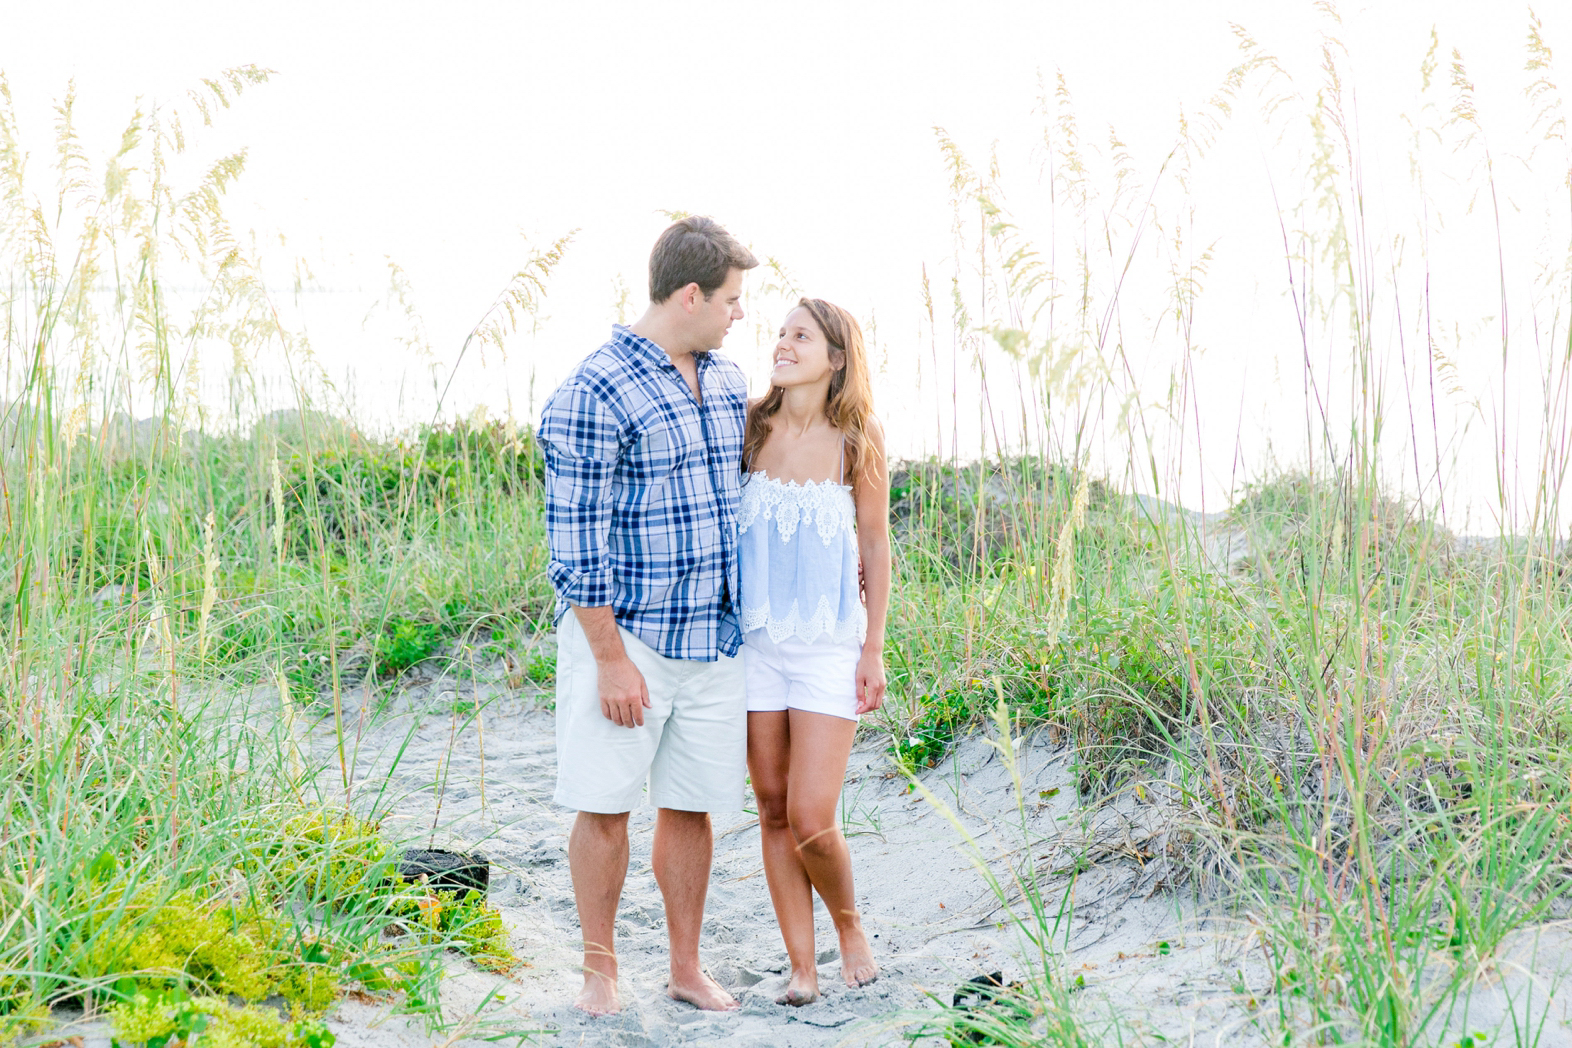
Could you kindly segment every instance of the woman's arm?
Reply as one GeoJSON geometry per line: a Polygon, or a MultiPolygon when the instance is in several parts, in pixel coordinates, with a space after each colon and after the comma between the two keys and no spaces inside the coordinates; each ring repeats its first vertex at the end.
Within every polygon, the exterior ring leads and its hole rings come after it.
{"type": "Polygon", "coordinates": [[[878,709],[885,699],[886,681],[883,658],[892,574],[889,535],[889,481],[883,429],[877,420],[870,417],[867,425],[868,459],[866,466],[860,463],[854,491],[857,519],[857,531],[867,615],[867,634],[857,672],[857,713],[866,713],[878,709]]]}

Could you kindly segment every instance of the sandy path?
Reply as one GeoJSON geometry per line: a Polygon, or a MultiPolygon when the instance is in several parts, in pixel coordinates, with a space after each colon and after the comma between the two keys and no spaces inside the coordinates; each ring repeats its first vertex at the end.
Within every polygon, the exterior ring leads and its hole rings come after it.
{"type": "MultiPolygon", "coordinates": [[[[354,775],[357,807],[383,789],[392,802],[385,829],[393,838],[482,851],[493,861],[492,897],[510,927],[512,949],[529,962],[503,989],[508,1001],[488,1015],[557,1031],[544,1039],[557,1044],[659,1045],[683,1043],[778,1046],[889,1042],[897,1038],[887,1018],[931,1005],[929,992],[947,1000],[957,984],[982,972],[1019,973],[1018,936],[998,926],[998,902],[960,848],[961,836],[943,815],[890,772],[885,736],[869,729],[854,751],[841,807],[854,858],[859,901],[885,973],[879,983],[851,990],[840,982],[832,925],[820,910],[822,1001],[793,1010],[772,1003],[785,981],[786,962],[763,879],[756,819],[745,813],[716,817],[716,852],[702,951],[712,974],[743,1002],[739,1013],[715,1016],[669,1000],[663,994],[666,943],[661,902],[649,866],[653,811],[639,810],[632,818],[632,860],[618,923],[624,1013],[615,1019],[587,1020],[569,1006],[577,987],[577,927],[564,849],[573,814],[549,803],[555,772],[553,717],[537,694],[512,692],[498,683],[438,681],[409,688],[358,738],[354,775]],[[482,703],[479,729],[451,710],[468,702],[482,703]]],[[[1172,1029],[1172,1022],[1215,1032],[1237,1021],[1234,994],[1213,954],[1231,949],[1231,937],[1214,932],[1185,933],[1172,901],[1160,892],[1163,864],[1140,864],[1142,841],[1152,835],[1139,810],[1104,809],[1089,821],[1075,804],[1070,753],[1040,733],[1021,746],[1030,830],[1038,855],[1063,853],[1067,868],[1083,852],[1094,864],[1077,878],[1068,936],[1093,1014],[1114,1003],[1100,988],[1140,993],[1143,1007],[1120,1009],[1138,1026],[1172,1029]]],[[[930,789],[952,807],[989,857],[1021,855],[1022,833],[999,829],[1015,813],[1014,786],[994,749],[973,738],[924,778],[930,789]]],[[[457,963],[443,1000],[455,1015],[472,1008],[497,980],[457,963]]],[[[347,1003],[334,1021],[342,1044],[388,1044],[402,1020],[383,1025],[369,1041],[356,1035],[376,1009],[347,1003]]],[[[332,747],[330,724],[322,723],[309,736],[319,757],[332,747]]]]}

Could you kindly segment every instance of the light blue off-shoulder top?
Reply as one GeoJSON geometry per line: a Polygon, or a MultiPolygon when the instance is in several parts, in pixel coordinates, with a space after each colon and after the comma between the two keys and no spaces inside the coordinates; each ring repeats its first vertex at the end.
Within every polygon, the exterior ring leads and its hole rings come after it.
{"type": "Polygon", "coordinates": [[[789,638],[812,642],[842,643],[866,637],[866,612],[859,593],[858,552],[855,529],[856,512],[851,485],[831,482],[783,482],[756,470],[743,483],[739,512],[739,560],[743,632],[763,629],[774,642],[789,638]]]}

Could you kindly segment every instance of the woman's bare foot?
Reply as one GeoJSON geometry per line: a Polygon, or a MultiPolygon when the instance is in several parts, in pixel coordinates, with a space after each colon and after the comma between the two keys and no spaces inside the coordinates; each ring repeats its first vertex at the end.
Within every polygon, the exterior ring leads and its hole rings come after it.
{"type": "Polygon", "coordinates": [[[730,1011],[740,1007],[739,1003],[722,987],[706,973],[701,971],[694,976],[679,978],[674,974],[668,982],[667,994],[674,999],[691,1004],[702,1010],[713,1011],[730,1011]]]}
{"type": "Polygon", "coordinates": [[[819,994],[816,969],[793,970],[785,992],[774,1000],[778,1004],[799,1007],[812,1003],[818,999],[819,994]]]}
{"type": "Polygon", "coordinates": [[[880,970],[874,958],[867,938],[859,923],[839,932],[842,976],[847,986],[855,988],[867,985],[879,979],[880,970]]]}
{"type": "Polygon", "coordinates": [[[584,986],[574,1002],[574,1006],[592,1016],[601,1016],[617,1014],[620,1010],[620,1000],[618,996],[615,978],[597,972],[586,970],[584,986]]]}

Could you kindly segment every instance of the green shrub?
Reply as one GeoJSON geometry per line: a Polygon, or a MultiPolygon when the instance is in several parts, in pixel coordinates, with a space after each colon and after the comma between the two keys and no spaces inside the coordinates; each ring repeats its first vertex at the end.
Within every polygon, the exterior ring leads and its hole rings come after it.
{"type": "Polygon", "coordinates": [[[150,995],[139,991],[109,1007],[109,1018],[116,1035],[115,1047],[174,1048],[197,1039],[200,1044],[214,1048],[332,1048],[337,1038],[317,1019],[303,1019],[286,1022],[275,1010],[257,1006],[236,1007],[220,997],[204,995],[191,997],[180,991],[168,991],[150,995]]]}
{"type": "Polygon", "coordinates": [[[439,650],[448,631],[439,623],[417,621],[396,615],[386,620],[382,627],[374,636],[375,672],[384,676],[399,673],[430,657],[439,650]]]}
{"type": "MultiPolygon", "coordinates": [[[[964,466],[932,460],[900,463],[891,470],[891,529],[908,569],[923,583],[939,583],[958,577],[977,577],[1021,561],[1035,546],[1039,537],[1057,526],[1070,493],[1077,483],[1076,473],[1033,456],[1023,456],[964,466]]],[[[1100,509],[1110,497],[1102,482],[1092,482],[1090,504],[1100,509]]]]}
{"type": "Polygon", "coordinates": [[[532,682],[541,687],[550,687],[556,682],[557,660],[555,654],[547,653],[537,653],[531,657],[525,671],[526,677],[532,682]]]}
{"type": "Polygon", "coordinates": [[[441,890],[414,895],[406,893],[401,896],[398,912],[407,922],[407,927],[431,941],[450,944],[485,969],[505,974],[521,963],[507,946],[507,933],[499,912],[485,901],[485,897],[478,893],[441,890]]]}
{"type": "Polygon", "coordinates": [[[411,524],[426,516],[413,510],[430,506],[440,509],[460,492],[460,465],[452,458],[423,456],[405,446],[383,446],[357,441],[352,447],[293,454],[282,467],[285,518],[289,525],[287,548],[294,556],[308,560],[320,544],[338,551],[352,544],[382,541],[395,537],[409,537],[411,524]]]}
{"type": "Polygon", "coordinates": [[[538,493],[544,481],[544,457],[531,431],[515,429],[501,422],[477,423],[460,422],[447,426],[430,426],[421,431],[415,441],[427,455],[462,462],[476,483],[494,483],[506,494],[538,493]]]}

